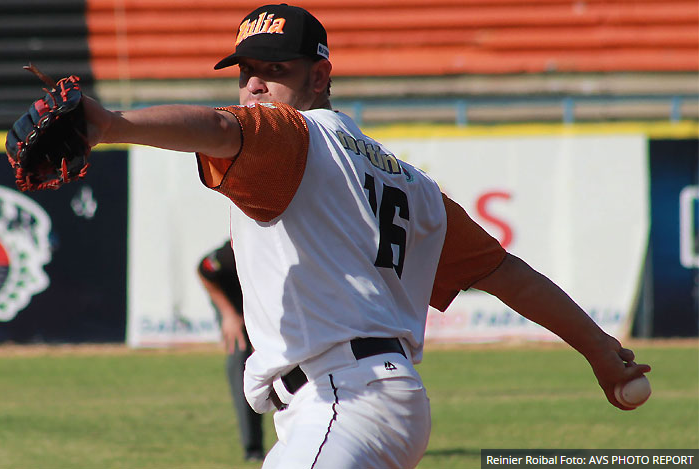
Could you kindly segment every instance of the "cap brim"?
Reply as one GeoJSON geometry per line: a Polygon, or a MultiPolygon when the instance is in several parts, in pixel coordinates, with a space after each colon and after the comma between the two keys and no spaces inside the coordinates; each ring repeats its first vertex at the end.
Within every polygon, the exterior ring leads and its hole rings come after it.
{"type": "Polygon", "coordinates": [[[218,62],[213,68],[217,70],[234,65],[238,64],[241,58],[248,58],[270,62],[282,62],[296,59],[306,57],[303,53],[291,53],[287,51],[283,51],[273,48],[251,48],[247,50],[239,50],[218,62]]]}
{"type": "Polygon", "coordinates": [[[236,54],[233,54],[227,57],[226,57],[218,62],[214,67],[215,70],[217,70],[228,67],[234,65],[236,65],[239,61],[239,57],[236,56],[236,54]]]}

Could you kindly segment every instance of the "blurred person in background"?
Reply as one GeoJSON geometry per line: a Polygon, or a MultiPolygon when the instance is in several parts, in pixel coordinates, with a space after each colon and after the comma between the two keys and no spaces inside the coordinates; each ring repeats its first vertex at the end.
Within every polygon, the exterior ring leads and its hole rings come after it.
{"type": "Polygon", "coordinates": [[[208,254],[199,262],[198,275],[210,298],[216,312],[226,350],[226,372],[233,403],[236,410],[241,444],[244,450],[246,461],[262,461],[264,457],[262,425],[262,415],[255,412],[248,404],[244,394],[243,381],[245,362],[252,353],[252,349],[243,320],[243,295],[236,268],[235,257],[229,240],[208,254]]]}

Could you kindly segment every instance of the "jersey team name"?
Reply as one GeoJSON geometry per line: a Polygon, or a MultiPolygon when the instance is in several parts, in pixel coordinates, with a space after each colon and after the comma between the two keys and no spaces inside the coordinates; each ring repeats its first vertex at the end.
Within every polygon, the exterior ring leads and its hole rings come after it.
{"type": "Polygon", "coordinates": [[[375,167],[390,174],[401,174],[401,166],[395,155],[383,153],[379,147],[360,139],[356,139],[350,135],[341,130],[337,130],[336,133],[343,147],[357,155],[361,155],[367,158],[371,163],[375,167]]]}
{"type": "Polygon", "coordinates": [[[236,41],[236,46],[245,39],[253,35],[265,33],[272,34],[283,34],[284,25],[287,21],[283,18],[278,18],[274,19],[274,14],[268,14],[264,12],[259,15],[257,19],[252,21],[250,19],[246,19],[240,26],[238,35],[236,41]]]}

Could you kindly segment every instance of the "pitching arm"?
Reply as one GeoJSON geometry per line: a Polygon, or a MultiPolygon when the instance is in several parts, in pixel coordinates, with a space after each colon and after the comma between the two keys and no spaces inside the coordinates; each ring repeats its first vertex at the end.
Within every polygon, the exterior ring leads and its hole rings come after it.
{"type": "Polygon", "coordinates": [[[626,382],[649,371],[651,366],[635,364],[633,351],[622,347],[618,341],[604,332],[566,293],[548,278],[535,270],[518,257],[508,253],[505,259],[496,270],[489,275],[475,283],[473,287],[492,294],[523,316],[541,325],[556,334],[583,355],[589,362],[601,387],[610,403],[623,410],[631,410],[622,404],[614,397],[614,388],[617,383],[626,382]]]}

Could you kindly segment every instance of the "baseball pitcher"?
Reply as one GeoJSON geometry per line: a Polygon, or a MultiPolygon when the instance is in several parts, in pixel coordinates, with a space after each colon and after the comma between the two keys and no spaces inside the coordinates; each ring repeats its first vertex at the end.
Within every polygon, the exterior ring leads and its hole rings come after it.
{"type": "Polygon", "coordinates": [[[274,411],[278,441],[268,454],[262,468],[403,469],[416,467],[427,446],[431,427],[429,400],[414,364],[421,361],[428,305],[445,311],[459,291],[474,288],[491,293],[525,317],[553,331],[585,357],[611,405],[630,411],[614,397],[614,386],[642,375],[651,367],[634,363],[634,353],[602,331],[576,303],[551,281],[505,250],[448,197],[428,175],[395,157],[390,149],[368,136],[347,115],[332,110],[330,102],[331,55],[324,26],[306,10],[283,4],[261,6],[244,18],[239,27],[233,53],[216,64],[215,69],[238,65],[240,105],[216,109],[201,106],[167,105],[120,112],[108,111],[90,97],[82,97],[89,147],[102,142],[135,143],[196,154],[201,182],[231,200],[231,232],[244,299],[244,317],[254,352],[246,362],[245,391],[248,402],[258,413],[274,411]]]}

